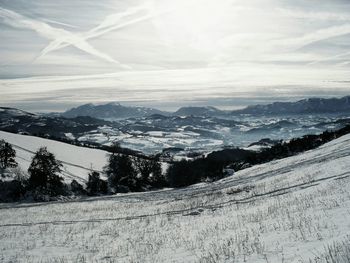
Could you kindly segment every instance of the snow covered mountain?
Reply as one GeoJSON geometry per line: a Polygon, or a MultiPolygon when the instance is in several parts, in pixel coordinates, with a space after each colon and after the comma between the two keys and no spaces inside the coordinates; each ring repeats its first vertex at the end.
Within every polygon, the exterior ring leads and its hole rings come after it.
{"type": "MultiPolygon", "coordinates": [[[[81,260],[87,262],[253,262],[261,263],[272,262],[290,263],[294,262],[313,263],[327,262],[348,263],[350,239],[349,211],[350,207],[350,135],[346,135],[316,149],[295,156],[248,168],[215,183],[203,183],[180,189],[169,189],[153,192],[97,197],[60,202],[29,204],[0,204],[0,230],[1,260],[5,262],[21,261],[28,262],[75,262],[81,260]]],[[[77,164],[84,165],[86,159],[93,159],[93,152],[85,152],[77,164]]],[[[77,152],[59,147],[55,147],[57,155],[77,152]]]]}
{"type": "Polygon", "coordinates": [[[214,107],[208,106],[206,107],[183,107],[174,112],[173,115],[178,116],[201,116],[206,117],[211,116],[209,117],[216,116],[223,116],[227,114],[227,112],[222,111],[214,107]]]}
{"type": "Polygon", "coordinates": [[[59,116],[50,116],[35,114],[17,109],[11,108],[0,107],[0,130],[18,133],[25,133],[51,137],[66,138],[70,139],[72,134],[76,136],[80,134],[81,135],[92,130],[96,130],[99,126],[110,125],[114,126],[110,122],[99,119],[95,119],[91,117],[84,117],[66,118],[59,116]]]}
{"type": "Polygon", "coordinates": [[[234,146],[245,147],[264,138],[269,138],[274,140],[289,139],[307,134],[316,134],[328,129],[339,129],[350,122],[348,114],[339,115],[327,114],[314,114],[287,116],[251,116],[241,115],[222,118],[213,116],[195,116],[195,111],[187,111],[191,116],[166,116],[159,114],[154,114],[150,116],[109,121],[85,116],[70,118],[59,116],[34,114],[11,108],[0,108],[0,130],[26,134],[61,140],[70,140],[97,145],[109,145],[114,141],[118,141],[123,147],[149,154],[160,153],[163,149],[174,148],[183,149],[184,154],[195,151],[204,152],[218,150],[226,146],[234,146]]]}
{"type": "Polygon", "coordinates": [[[152,108],[140,107],[132,107],[124,106],[118,103],[110,103],[101,105],[87,104],[73,108],[61,114],[63,117],[72,118],[79,116],[88,116],[101,119],[110,120],[117,120],[131,118],[147,117],[152,115],[173,116],[186,116],[211,117],[228,118],[242,114],[258,115],[278,115],[305,114],[339,114],[350,113],[350,95],[342,98],[332,98],[328,99],[318,98],[314,98],[306,99],[295,102],[275,102],[271,104],[263,105],[252,105],[240,110],[231,111],[223,110],[210,106],[202,106],[204,107],[195,106],[181,107],[176,111],[171,113],[152,108]]]}
{"type": "Polygon", "coordinates": [[[306,99],[295,102],[275,102],[271,104],[265,105],[257,105],[249,106],[244,109],[232,112],[234,114],[242,114],[265,115],[275,115],[292,114],[331,113],[350,113],[350,95],[342,98],[333,98],[329,99],[315,98],[306,99]]]}
{"type": "Polygon", "coordinates": [[[62,116],[69,118],[72,118],[80,116],[88,116],[101,119],[110,120],[115,120],[128,118],[149,116],[155,114],[159,114],[166,115],[169,113],[155,109],[143,107],[129,107],[121,105],[122,104],[112,102],[112,103],[105,104],[101,105],[87,104],[71,109],[63,113],[62,116]]]}

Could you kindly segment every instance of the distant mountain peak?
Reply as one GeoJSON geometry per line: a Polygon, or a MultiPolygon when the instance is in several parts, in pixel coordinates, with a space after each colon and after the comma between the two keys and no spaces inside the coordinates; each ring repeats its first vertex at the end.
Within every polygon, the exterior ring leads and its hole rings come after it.
{"type": "Polygon", "coordinates": [[[108,102],[110,103],[97,105],[91,104],[85,104],[71,109],[66,111],[61,115],[68,118],[72,118],[80,116],[89,116],[95,118],[109,120],[126,119],[124,118],[142,117],[149,116],[154,114],[158,114],[167,115],[168,113],[155,109],[151,108],[141,107],[134,107],[124,106],[117,102],[108,102]]]}
{"type": "Polygon", "coordinates": [[[350,96],[346,96],[341,98],[310,98],[301,100],[294,102],[274,102],[270,104],[264,105],[253,105],[249,106],[244,109],[231,112],[234,114],[269,114],[273,115],[290,114],[297,114],[320,113],[350,113],[350,96]]]}
{"type": "Polygon", "coordinates": [[[123,106],[118,102],[110,102],[104,105],[118,106],[123,106]]]}
{"type": "Polygon", "coordinates": [[[79,116],[89,116],[95,118],[109,120],[113,120],[140,117],[148,117],[153,115],[174,116],[189,116],[212,117],[226,117],[230,115],[240,114],[265,115],[301,114],[316,113],[350,113],[350,96],[346,96],[341,98],[309,98],[293,102],[275,102],[264,105],[250,105],[243,109],[234,111],[225,111],[212,106],[188,106],[179,108],[176,112],[172,113],[166,112],[152,108],[132,106],[125,106],[117,102],[111,102],[104,104],[98,104],[96,105],[91,103],[82,105],[71,109],[63,113],[62,116],[69,118],[73,118],[79,116]]]}
{"type": "Polygon", "coordinates": [[[6,112],[8,114],[12,116],[39,116],[36,114],[32,113],[22,110],[14,108],[4,107],[0,107],[0,111],[2,112],[6,112]]]}
{"type": "Polygon", "coordinates": [[[217,116],[226,114],[226,112],[220,110],[212,106],[185,106],[187,107],[182,107],[177,110],[177,111],[173,113],[173,115],[178,116],[192,116],[190,115],[197,116],[217,116]]]}

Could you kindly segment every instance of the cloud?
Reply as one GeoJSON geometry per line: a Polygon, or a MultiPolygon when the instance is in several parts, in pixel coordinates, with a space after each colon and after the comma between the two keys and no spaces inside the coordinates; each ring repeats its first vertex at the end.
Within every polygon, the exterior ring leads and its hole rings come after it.
{"type": "Polygon", "coordinates": [[[300,95],[312,92],[329,91],[348,91],[348,83],[334,82],[338,80],[349,80],[348,70],[329,69],[329,67],[306,67],[267,66],[263,68],[255,63],[230,67],[189,69],[185,70],[132,71],[104,74],[73,76],[40,77],[0,80],[0,87],[3,95],[0,102],[5,102],[38,97],[53,96],[58,93],[67,101],[71,102],[105,100],[121,100],[125,101],[136,100],[147,100],[151,99],[160,101],[165,100],[180,100],[192,97],[201,98],[234,97],[240,95],[253,96],[262,92],[265,94],[282,92],[286,95],[300,95]]]}
{"type": "MultiPolygon", "coordinates": [[[[122,29],[154,18],[168,13],[173,11],[175,9],[169,9],[158,11],[154,11],[150,4],[144,4],[139,6],[130,8],[123,12],[113,14],[108,16],[97,26],[85,33],[81,34],[81,36],[85,41],[94,38],[101,36],[109,32],[122,29]],[[121,22],[124,19],[128,17],[136,14],[141,11],[147,11],[147,14],[127,21],[121,22]]],[[[50,52],[64,48],[69,46],[73,43],[68,42],[64,40],[54,41],[52,42],[42,51],[41,56],[48,54],[50,52]]]]}
{"type": "Polygon", "coordinates": [[[306,11],[298,9],[274,8],[273,13],[277,14],[281,16],[296,19],[314,20],[327,21],[350,21],[350,15],[346,13],[340,12],[328,12],[306,11]]]}
{"type": "MultiPolygon", "coordinates": [[[[85,52],[96,57],[104,60],[118,65],[121,67],[129,69],[130,67],[123,65],[108,55],[96,49],[89,44],[82,38],[78,34],[74,34],[61,28],[56,28],[51,26],[44,22],[28,18],[10,10],[0,8],[0,16],[5,23],[13,27],[30,29],[35,31],[40,35],[46,38],[54,41],[53,46],[55,46],[60,42],[64,41],[85,52]]],[[[39,58],[46,53],[42,52],[38,57],[39,58]]],[[[48,47],[52,50],[52,45],[48,47]]]]}
{"type": "Polygon", "coordinates": [[[107,100],[167,102],[175,99],[178,103],[188,98],[209,99],[242,96],[250,97],[259,96],[294,96],[349,93],[348,83],[350,74],[348,58],[350,30],[350,6],[347,0],[328,1],[322,0],[317,4],[291,0],[280,1],[274,0],[231,1],[201,0],[192,1],[184,0],[150,0],[120,1],[105,0],[93,1],[78,0],[74,1],[65,0],[48,2],[39,0],[34,3],[30,1],[2,1],[0,11],[0,77],[0,103],[13,103],[31,99],[41,107],[41,102],[49,98],[52,103],[57,98],[61,103],[78,104],[82,102],[107,100]],[[132,70],[121,71],[113,64],[126,68],[126,64],[132,66],[132,70]],[[38,54],[40,59],[28,66],[34,54],[38,54]],[[83,57],[77,48],[85,53],[83,57]],[[72,28],[79,24],[79,29],[72,28]]]}
{"type": "Polygon", "coordinates": [[[47,23],[55,24],[71,28],[75,28],[75,29],[79,27],[73,25],[57,21],[55,21],[50,19],[44,18],[39,19],[44,22],[49,22],[47,23]]]}
{"type": "Polygon", "coordinates": [[[90,30],[87,34],[87,35],[91,35],[99,31],[100,30],[115,26],[116,25],[126,18],[134,15],[143,11],[148,11],[149,13],[152,9],[151,5],[149,3],[147,4],[143,4],[139,6],[128,8],[127,10],[123,12],[119,12],[106,16],[104,20],[97,26],[90,30]]]}
{"type": "MultiPolygon", "coordinates": [[[[348,55],[349,52],[343,53],[333,56],[324,57],[324,55],[316,50],[303,51],[302,48],[310,45],[317,44],[329,39],[345,36],[350,34],[350,24],[343,24],[314,30],[310,32],[303,33],[303,35],[295,37],[289,37],[281,33],[261,33],[256,32],[235,34],[218,40],[219,46],[217,46],[223,50],[217,49],[220,51],[213,58],[210,65],[227,65],[232,63],[253,62],[271,62],[276,61],[288,63],[288,62],[295,63],[299,60],[300,64],[315,64],[319,62],[333,59],[348,55]]],[[[325,50],[331,50],[328,43],[325,50]]]]}
{"type": "Polygon", "coordinates": [[[303,36],[294,38],[290,38],[279,40],[272,41],[271,44],[276,47],[280,46],[283,47],[289,48],[298,49],[311,44],[324,40],[336,37],[345,35],[350,34],[350,24],[343,24],[343,25],[324,28],[316,30],[310,33],[308,33],[303,36]]]}
{"type": "MultiPolygon", "coordinates": [[[[309,65],[313,65],[321,62],[329,61],[340,58],[345,57],[350,55],[350,50],[349,52],[345,52],[331,56],[326,57],[310,62],[309,65]]],[[[340,62],[340,65],[344,65],[348,64],[346,62],[342,62],[341,64],[340,62]]]]}

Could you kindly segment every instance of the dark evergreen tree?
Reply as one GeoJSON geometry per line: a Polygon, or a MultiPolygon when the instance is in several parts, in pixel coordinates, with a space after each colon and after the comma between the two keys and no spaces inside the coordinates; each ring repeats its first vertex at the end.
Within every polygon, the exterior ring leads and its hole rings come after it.
{"type": "Polygon", "coordinates": [[[110,186],[116,189],[120,186],[125,186],[132,190],[137,190],[136,183],[136,179],[137,173],[133,165],[131,158],[127,155],[121,154],[116,154],[114,153],[109,156],[109,160],[107,165],[105,168],[105,173],[107,174],[110,186]]]}
{"type": "Polygon", "coordinates": [[[108,187],[107,182],[103,181],[105,180],[100,179],[100,175],[99,173],[95,171],[91,171],[89,174],[89,176],[87,184],[87,191],[88,195],[95,195],[102,194],[106,194],[108,190],[108,187]]]}
{"type": "Polygon", "coordinates": [[[152,166],[150,182],[153,187],[162,187],[166,186],[166,181],[165,177],[162,172],[162,170],[161,163],[156,159],[152,160],[151,161],[151,168],[152,166]]]}
{"type": "Polygon", "coordinates": [[[0,167],[1,169],[5,169],[9,167],[15,167],[18,165],[16,161],[15,162],[16,151],[13,149],[12,145],[5,141],[4,140],[0,140],[0,167]]]}
{"type": "Polygon", "coordinates": [[[63,193],[63,178],[57,174],[62,171],[62,163],[56,159],[54,155],[48,151],[46,147],[41,147],[36,153],[33,158],[30,166],[28,170],[30,176],[29,181],[29,185],[31,189],[38,189],[42,190],[46,193],[53,196],[63,193]]]}
{"type": "Polygon", "coordinates": [[[161,164],[157,158],[158,157],[155,157],[151,159],[149,159],[134,157],[133,159],[134,165],[136,169],[140,176],[141,177],[137,179],[139,187],[144,187],[148,188],[149,186],[156,187],[160,187],[164,185],[165,183],[165,179],[162,173],[161,164]]]}
{"type": "Polygon", "coordinates": [[[226,161],[220,160],[209,156],[205,158],[201,158],[191,161],[183,160],[176,162],[172,163],[169,167],[167,173],[167,180],[171,187],[182,187],[186,186],[203,181],[211,180],[211,181],[220,179],[224,177],[223,169],[225,165],[226,161]]]}
{"type": "Polygon", "coordinates": [[[171,187],[181,187],[189,185],[197,182],[192,173],[191,172],[193,169],[193,162],[188,161],[184,160],[181,160],[170,165],[167,172],[167,179],[171,187]]]}
{"type": "Polygon", "coordinates": [[[110,147],[110,151],[114,154],[121,153],[119,152],[123,149],[122,148],[119,142],[115,141],[115,143],[114,141],[110,147]]]}
{"type": "Polygon", "coordinates": [[[152,172],[153,168],[153,162],[150,160],[145,159],[143,158],[139,158],[135,157],[134,159],[133,157],[133,161],[137,171],[140,175],[141,176],[140,180],[145,184],[149,183],[150,176],[152,172]]]}
{"type": "Polygon", "coordinates": [[[9,202],[18,201],[24,196],[25,192],[25,187],[21,181],[15,180],[2,182],[0,179],[0,201],[3,202],[9,202]]]}
{"type": "Polygon", "coordinates": [[[74,194],[78,195],[82,195],[86,194],[86,192],[82,185],[75,180],[73,180],[70,185],[70,189],[74,194]]]}

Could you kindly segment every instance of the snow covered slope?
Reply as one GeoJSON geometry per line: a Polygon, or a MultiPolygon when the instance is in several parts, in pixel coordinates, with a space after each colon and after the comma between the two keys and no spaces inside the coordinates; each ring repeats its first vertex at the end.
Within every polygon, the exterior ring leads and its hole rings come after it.
{"type": "Polygon", "coordinates": [[[54,153],[57,159],[63,162],[63,170],[62,174],[67,181],[75,179],[81,182],[85,182],[91,169],[98,171],[102,171],[103,167],[106,163],[107,159],[107,152],[100,150],[81,147],[46,139],[30,136],[19,135],[0,131],[0,138],[12,144],[16,152],[16,160],[21,168],[26,171],[29,166],[34,153],[42,146],[46,146],[50,152],[54,153]]]}
{"type": "Polygon", "coordinates": [[[0,204],[0,261],[7,262],[262,262],[309,262],[350,262],[350,226],[350,135],[346,135],[317,149],[292,157],[253,167],[238,172],[233,176],[211,184],[202,183],[191,187],[174,190],[90,198],[67,202],[24,204],[0,204]]]}

